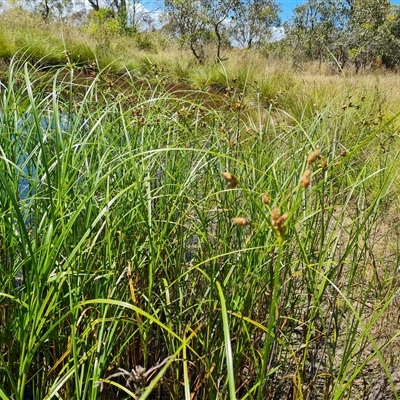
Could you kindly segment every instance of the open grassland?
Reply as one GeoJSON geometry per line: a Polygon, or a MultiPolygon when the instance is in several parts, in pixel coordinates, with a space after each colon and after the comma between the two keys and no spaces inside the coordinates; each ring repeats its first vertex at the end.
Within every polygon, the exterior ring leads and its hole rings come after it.
{"type": "Polygon", "coordinates": [[[157,50],[142,57],[138,55],[108,64],[100,52],[74,61],[74,48],[60,40],[60,50],[37,50],[38,59],[30,42],[2,69],[0,87],[0,399],[123,399],[360,399],[399,398],[398,294],[399,230],[399,93],[396,75],[333,76],[292,71],[294,67],[253,54],[232,51],[226,63],[200,66],[189,62],[187,53],[157,50]],[[49,70],[47,54],[58,54],[57,67],[49,70]]]}

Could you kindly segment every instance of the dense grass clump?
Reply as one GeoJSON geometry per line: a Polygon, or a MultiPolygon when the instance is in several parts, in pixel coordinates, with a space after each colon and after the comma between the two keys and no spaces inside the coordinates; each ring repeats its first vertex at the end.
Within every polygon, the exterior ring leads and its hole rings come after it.
{"type": "Polygon", "coordinates": [[[224,85],[218,90],[209,82],[183,85],[151,61],[144,72],[112,75],[95,67],[84,74],[71,63],[49,73],[14,60],[0,86],[0,192],[0,398],[5,399],[97,399],[143,398],[200,399],[326,399],[365,398],[376,389],[372,382],[386,378],[384,389],[397,398],[392,372],[398,365],[396,341],[398,333],[392,320],[398,301],[396,269],[398,234],[397,200],[398,134],[394,113],[384,112],[385,102],[380,93],[348,85],[349,93],[326,94],[318,86],[306,93],[285,88],[279,93],[267,82],[253,82],[250,69],[235,76],[233,69],[221,67],[224,85]]]}

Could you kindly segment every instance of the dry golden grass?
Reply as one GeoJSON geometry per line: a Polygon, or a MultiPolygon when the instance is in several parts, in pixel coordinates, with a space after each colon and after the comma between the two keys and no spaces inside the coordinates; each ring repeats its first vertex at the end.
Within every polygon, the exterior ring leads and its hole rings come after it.
{"type": "Polygon", "coordinates": [[[297,82],[297,90],[311,91],[310,89],[321,91],[326,91],[328,96],[332,98],[339,95],[344,95],[353,94],[353,96],[370,94],[376,92],[382,96],[387,105],[386,110],[395,113],[400,112],[400,95],[398,79],[398,74],[393,72],[379,71],[373,73],[359,74],[355,74],[351,72],[339,75],[314,74],[307,71],[296,74],[297,82]]]}

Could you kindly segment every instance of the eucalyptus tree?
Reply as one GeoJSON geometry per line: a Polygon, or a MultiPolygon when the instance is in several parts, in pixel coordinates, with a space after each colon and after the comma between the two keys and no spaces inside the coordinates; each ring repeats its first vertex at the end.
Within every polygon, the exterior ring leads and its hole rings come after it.
{"type": "Polygon", "coordinates": [[[63,18],[70,16],[75,12],[80,9],[84,6],[84,0],[75,0],[71,1],[65,0],[24,0],[16,2],[19,4],[29,9],[42,15],[43,18],[46,19],[53,17],[63,18]]]}
{"type": "Polygon", "coordinates": [[[294,8],[294,18],[287,25],[285,31],[287,37],[287,41],[294,46],[295,56],[307,60],[317,60],[320,64],[327,59],[334,59],[341,69],[348,60],[348,41],[350,33],[349,29],[354,0],[308,0],[303,4],[294,8]]]}
{"type": "Polygon", "coordinates": [[[115,12],[119,20],[120,25],[124,30],[127,26],[127,0],[87,0],[89,4],[93,9],[94,11],[98,11],[102,8],[108,8],[112,11],[115,12]]]}
{"type": "Polygon", "coordinates": [[[369,66],[379,66],[382,64],[388,66],[393,66],[399,62],[399,36],[396,36],[396,26],[398,26],[400,16],[397,7],[392,6],[390,0],[355,0],[352,12],[350,29],[351,33],[349,42],[350,52],[350,56],[354,64],[357,71],[361,68],[365,68],[369,66]]]}
{"type": "Polygon", "coordinates": [[[95,11],[99,11],[100,7],[101,7],[101,3],[100,0],[87,0],[89,4],[93,9],[95,11]]]}
{"type": "Polygon", "coordinates": [[[206,9],[202,1],[172,0],[165,0],[165,10],[168,21],[166,26],[171,33],[179,37],[182,43],[188,46],[195,57],[201,64],[205,61],[205,46],[210,39],[210,33],[206,15],[206,9]]]}
{"type": "Polygon", "coordinates": [[[255,43],[261,44],[267,41],[271,38],[271,28],[280,26],[280,21],[279,16],[280,8],[274,0],[236,0],[234,3],[234,13],[229,25],[230,27],[229,32],[233,40],[241,47],[250,49],[255,43]]]}
{"type": "Polygon", "coordinates": [[[307,60],[317,60],[321,63],[328,60],[333,60],[341,68],[350,61],[357,71],[364,68],[384,65],[390,67],[399,66],[400,59],[398,55],[400,51],[399,35],[400,17],[399,8],[390,4],[390,0],[307,0],[304,4],[295,8],[293,20],[286,27],[287,42],[293,46],[295,57],[307,60]]]}
{"type": "Polygon", "coordinates": [[[204,17],[207,23],[210,27],[215,36],[215,40],[217,47],[216,56],[218,62],[222,60],[221,54],[221,50],[224,42],[224,34],[227,33],[227,23],[229,16],[234,9],[235,2],[228,0],[222,0],[218,1],[212,0],[204,0],[204,5],[205,13],[204,17]]]}
{"type": "Polygon", "coordinates": [[[227,26],[228,20],[233,11],[233,2],[228,0],[199,0],[195,1],[181,0],[165,0],[165,10],[168,21],[168,29],[178,36],[181,42],[189,47],[193,54],[200,63],[204,62],[206,58],[206,45],[212,43],[216,43],[216,57],[218,61],[221,60],[221,50],[227,36],[227,26]]]}
{"type": "Polygon", "coordinates": [[[221,51],[224,44],[235,42],[244,47],[250,47],[256,41],[261,41],[268,37],[271,27],[279,23],[279,8],[275,0],[198,0],[194,1],[184,0],[165,0],[165,11],[167,16],[169,29],[180,38],[182,42],[189,46],[192,52],[199,62],[204,62],[206,56],[205,49],[207,44],[212,43],[216,44],[216,58],[219,62],[222,58],[221,51]]]}

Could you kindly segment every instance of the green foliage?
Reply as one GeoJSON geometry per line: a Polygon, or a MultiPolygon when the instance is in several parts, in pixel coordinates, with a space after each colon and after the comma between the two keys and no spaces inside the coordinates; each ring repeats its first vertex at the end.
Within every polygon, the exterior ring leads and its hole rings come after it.
{"type": "Polygon", "coordinates": [[[286,25],[287,42],[291,42],[297,52],[294,56],[304,60],[318,60],[320,63],[327,59],[339,63],[339,68],[343,68],[348,59],[346,52],[346,41],[349,36],[349,21],[351,17],[351,10],[347,1],[337,0],[324,1],[316,0],[308,0],[303,5],[295,7],[293,21],[286,25]]]}
{"type": "Polygon", "coordinates": [[[77,43],[69,46],[67,51],[68,53],[68,57],[71,62],[78,63],[89,62],[95,59],[95,56],[94,51],[89,45],[82,43],[77,43]]]}
{"type": "Polygon", "coordinates": [[[111,9],[105,8],[101,8],[97,11],[92,11],[88,17],[87,32],[95,38],[100,45],[107,47],[116,46],[116,40],[122,28],[120,22],[111,9]]]}
{"type": "Polygon", "coordinates": [[[16,50],[15,48],[10,41],[10,40],[4,33],[0,33],[0,59],[11,59],[11,57],[15,54],[16,50]]]}
{"type": "Polygon", "coordinates": [[[271,34],[271,27],[278,27],[280,24],[279,15],[280,9],[278,5],[275,1],[267,0],[262,0],[244,1],[240,0],[234,2],[233,10],[234,14],[230,22],[229,35],[240,47],[248,49],[254,45],[260,46],[269,41],[271,34]]]}
{"type": "Polygon", "coordinates": [[[156,52],[156,47],[154,41],[155,41],[155,37],[150,34],[144,33],[138,33],[134,35],[134,40],[136,45],[139,50],[142,50],[151,53],[156,52]]]}
{"type": "Polygon", "coordinates": [[[165,1],[165,5],[169,18],[167,29],[173,34],[178,36],[182,44],[183,45],[187,45],[195,57],[200,63],[204,63],[206,55],[205,52],[205,45],[209,42],[210,32],[207,23],[207,17],[206,10],[202,2],[188,2],[180,0],[165,1]]]}
{"type": "Polygon", "coordinates": [[[357,72],[361,69],[374,68],[384,65],[392,68],[397,65],[398,60],[399,38],[396,34],[398,7],[391,6],[390,2],[386,0],[349,1],[345,0],[332,0],[328,1],[308,0],[302,5],[295,8],[293,20],[286,27],[287,41],[295,50],[295,57],[304,60],[318,60],[320,64],[324,61],[329,61],[337,66],[340,71],[349,62],[354,66],[357,72]]]}
{"type": "Polygon", "coordinates": [[[380,64],[384,63],[388,67],[393,67],[397,62],[396,54],[400,49],[398,39],[392,33],[397,20],[395,17],[396,9],[386,0],[362,3],[356,3],[355,8],[354,17],[352,22],[353,30],[353,36],[351,44],[352,48],[357,50],[353,61],[357,70],[364,68],[369,65],[380,64]]]}

